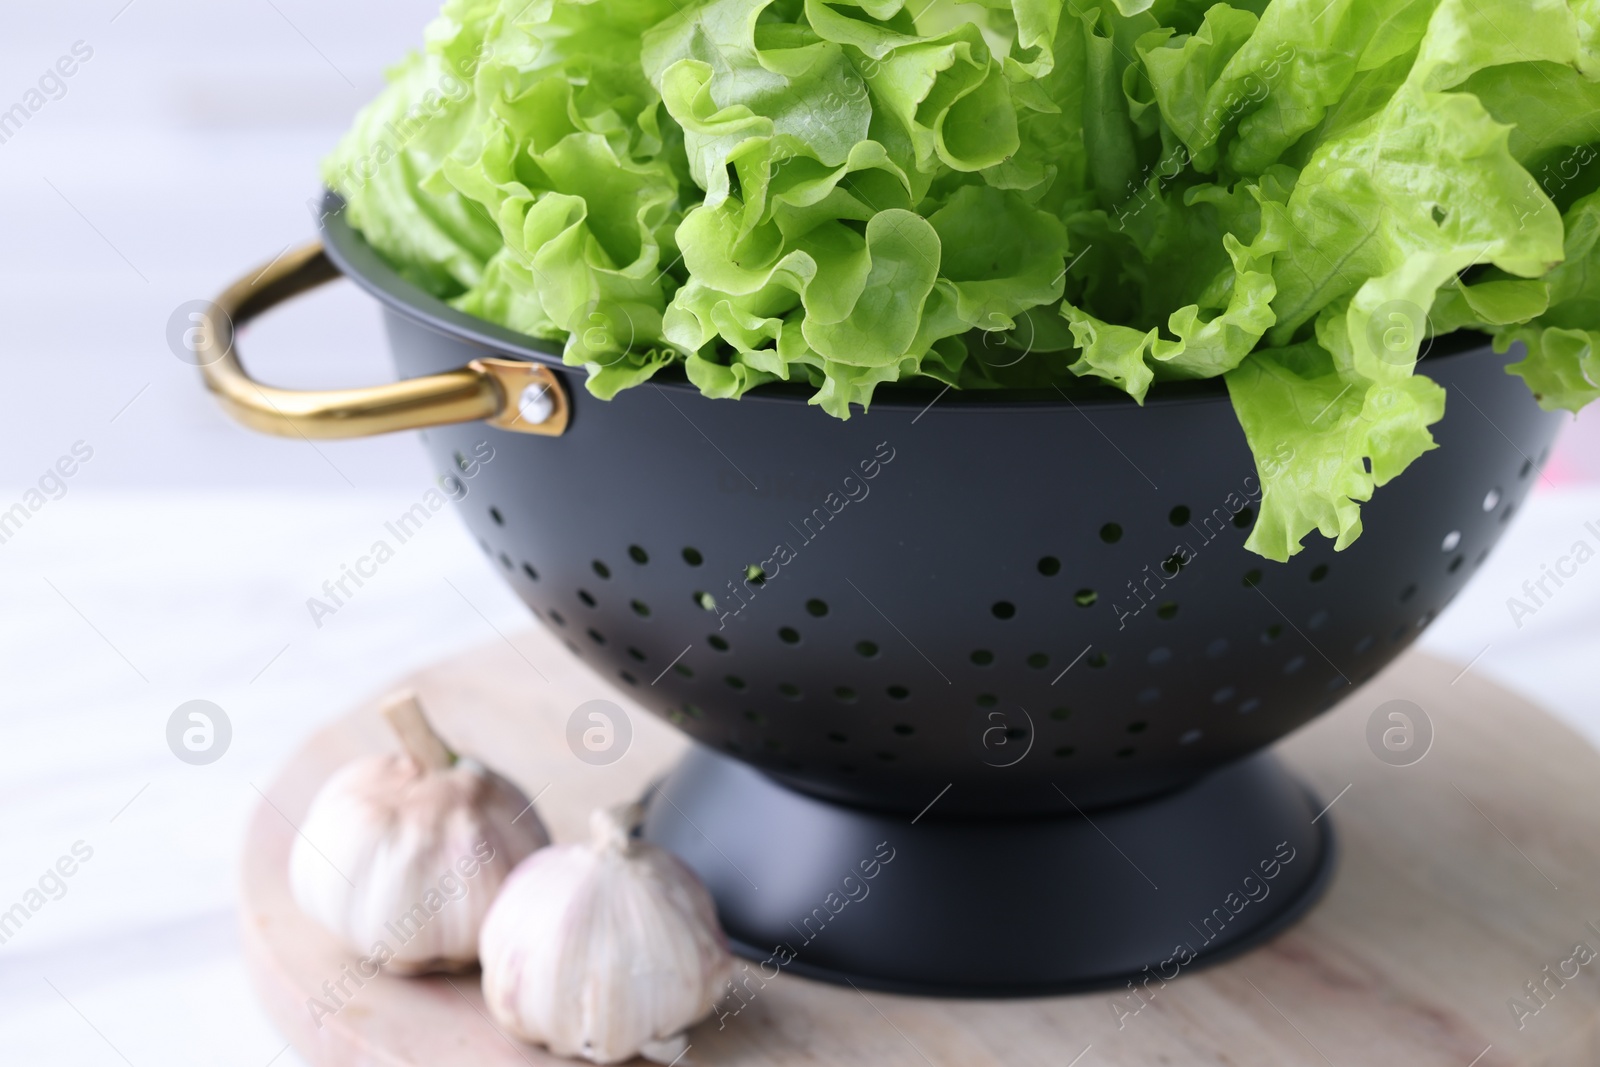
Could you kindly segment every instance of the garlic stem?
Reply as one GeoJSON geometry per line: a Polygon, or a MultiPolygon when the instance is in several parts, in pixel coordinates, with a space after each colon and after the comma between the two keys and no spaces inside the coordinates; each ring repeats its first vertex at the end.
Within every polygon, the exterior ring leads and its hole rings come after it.
{"type": "Polygon", "coordinates": [[[632,853],[634,844],[633,833],[642,823],[644,811],[642,804],[634,802],[606,808],[597,809],[592,812],[590,822],[591,837],[596,849],[602,851],[615,851],[626,855],[632,853]]]}
{"type": "Polygon", "coordinates": [[[414,691],[405,691],[391,698],[382,709],[382,714],[396,734],[408,755],[425,770],[439,770],[453,766],[458,758],[432,728],[414,691]]]}

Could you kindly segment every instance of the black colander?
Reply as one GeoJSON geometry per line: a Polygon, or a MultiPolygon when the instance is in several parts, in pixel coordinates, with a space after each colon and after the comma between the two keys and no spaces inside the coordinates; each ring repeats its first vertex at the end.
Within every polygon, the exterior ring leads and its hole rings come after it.
{"type": "MultiPolygon", "coordinates": [[[[761,389],[737,402],[708,399],[670,373],[603,403],[544,345],[458,313],[414,288],[381,263],[335,209],[323,224],[328,256],[381,302],[397,368],[404,377],[437,374],[486,355],[545,364],[566,384],[571,422],[558,438],[509,433],[473,422],[423,432],[441,477],[476,468],[461,514],[485,553],[534,613],[582,660],[705,746],[696,777],[723,776],[725,792],[669,785],[647,831],[678,846],[713,886],[733,935],[760,955],[812,900],[803,857],[834,818],[886,819],[914,834],[927,827],[1065,826],[1150,808],[1271,743],[1341,700],[1407,647],[1477,570],[1528,492],[1558,427],[1477,335],[1436,341],[1421,369],[1448,390],[1447,416],[1433,429],[1439,445],[1363,508],[1364,536],[1342,553],[1318,536],[1288,564],[1269,563],[1243,549],[1261,495],[1254,465],[1224,388],[1216,382],[1156,386],[1143,408],[1109,391],[976,394],[881,388],[870,412],[841,423],[782,388],[761,389]],[[777,784],[822,802],[785,827],[738,822],[742,796],[777,784]],[[806,883],[786,905],[752,887],[765,878],[806,883]],[[705,842],[708,819],[757,849],[738,864],[729,839],[705,842]]],[[[975,946],[947,975],[919,960],[914,926],[868,954],[817,948],[797,966],[898,987],[1008,991],[1074,987],[1124,973],[1161,946],[1099,951],[1091,965],[1050,944],[1056,962],[1031,967],[975,946]]],[[[1244,833],[1250,814],[1235,809],[1218,830],[1246,841],[1243,864],[1276,844],[1244,833]]],[[[1195,907],[1205,911],[1213,883],[1196,875],[1195,907]]],[[[960,868],[960,844],[929,846],[960,868]]],[[[946,892],[904,883],[908,901],[946,892]]],[[[1302,892],[1326,877],[1304,862],[1302,892]]],[[[1119,871],[1100,906],[1115,907],[1119,871]]],[[[1027,862],[1003,878],[1036,878],[1027,862]]],[[[1092,862],[1123,868],[1109,850],[1092,862]]]]}

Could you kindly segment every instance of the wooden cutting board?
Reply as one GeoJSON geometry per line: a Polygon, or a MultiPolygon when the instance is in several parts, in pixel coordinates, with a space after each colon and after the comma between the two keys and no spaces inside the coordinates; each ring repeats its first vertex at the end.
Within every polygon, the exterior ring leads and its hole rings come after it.
{"type": "MultiPolygon", "coordinates": [[[[1455,666],[1412,654],[1279,748],[1325,799],[1341,839],[1340,867],[1328,895],[1308,918],[1258,951],[1216,967],[1183,973],[1146,1003],[1108,993],[1018,1001],[934,1000],[858,991],[783,974],[738,1012],[692,1030],[684,1066],[1081,1067],[1211,1064],[1235,1067],[1489,1067],[1600,1064],[1600,956],[1581,966],[1580,943],[1600,954],[1600,753],[1538,708],[1455,666]],[[1380,761],[1367,737],[1374,710],[1392,699],[1410,700],[1427,714],[1435,736],[1425,758],[1406,767],[1380,761]]],[[[298,912],[289,895],[285,870],[296,827],[326,776],[351,757],[395,747],[375,714],[376,697],[312,738],[272,787],[252,819],[244,853],[240,907],[246,956],[258,994],[287,1039],[316,1067],[506,1067],[568,1063],[503,1035],[486,1016],[476,975],[411,980],[380,977],[355,990],[336,1013],[314,1022],[307,1001],[355,959],[298,912]]],[[[543,632],[527,632],[396,680],[417,689],[440,731],[458,750],[479,754],[539,799],[539,810],[558,842],[583,839],[590,809],[636,795],[681,752],[685,740],[595,677],[543,632]],[[579,761],[567,746],[567,719],[579,704],[598,697],[627,707],[633,728],[631,747],[617,763],[599,767],[579,761]]]]}

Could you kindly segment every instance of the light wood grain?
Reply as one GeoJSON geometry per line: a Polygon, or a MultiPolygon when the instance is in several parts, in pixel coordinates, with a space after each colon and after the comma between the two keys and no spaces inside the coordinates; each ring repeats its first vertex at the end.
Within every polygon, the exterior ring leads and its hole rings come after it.
{"type": "MultiPolygon", "coordinates": [[[[755,1067],[808,1064],[1044,1067],[1173,1064],[1495,1067],[1600,1063],[1600,958],[1584,967],[1519,1028],[1507,1001],[1519,996],[1533,1008],[1523,984],[1559,967],[1580,941],[1600,951],[1600,862],[1600,754],[1539,709],[1448,664],[1413,655],[1281,746],[1282,753],[1327,798],[1342,841],[1340,867],[1328,896],[1306,920],[1258,951],[1217,967],[1180,974],[1135,1015],[1118,1018],[1113,994],[1012,1001],[931,1000],[860,992],[783,975],[766,984],[741,1012],[697,1027],[685,1063],[755,1067]],[[1411,767],[1389,767],[1367,749],[1366,722],[1375,707],[1395,698],[1412,700],[1428,713],[1437,734],[1429,755],[1411,767]]],[[[274,786],[253,820],[242,873],[245,949],[260,997],[285,1035],[310,1062],[327,1067],[553,1064],[565,1062],[506,1038],[485,1017],[475,977],[371,980],[318,1028],[306,1000],[353,959],[294,909],[283,875],[297,821],[325,776],[354,755],[394,747],[373,706],[359,709],[314,738],[274,786]]],[[[452,749],[481,755],[533,794],[557,841],[582,838],[590,808],[636,795],[682,751],[683,739],[643,712],[633,713],[633,747],[614,765],[592,768],[565,747],[566,718],[579,703],[601,695],[625,704],[536,632],[515,639],[523,654],[500,642],[408,678],[452,749]],[[546,683],[528,666],[545,663],[546,683]]]]}

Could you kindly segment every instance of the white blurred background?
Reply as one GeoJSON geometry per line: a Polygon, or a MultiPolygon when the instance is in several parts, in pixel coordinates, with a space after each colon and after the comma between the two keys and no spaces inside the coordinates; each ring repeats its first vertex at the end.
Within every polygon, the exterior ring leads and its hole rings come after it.
{"type": "MultiPolygon", "coordinates": [[[[252,435],[226,421],[164,339],[169,314],[314,233],[307,202],[318,193],[318,163],[391,63],[418,42],[435,0],[74,0],[8,6],[0,48],[0,112],[17,102],[79,41],[94,55],[0,150],[0,511],[80,440],[94,456],[0,552],[0,909],[11,906],[78,839],[95,849],[93,859],[0,950],[0,1061],[17,1064],[284,1067],[301,1063],[255,1008],[238,960],[233,883],[244,822],[266,784],[308,732],[401,672],[527,624],[526,616],[455,521],[431,525],[362,595],[316,630],[304,602],[427,485],[429,469],[411,436],[317,445],[252,435]],[[235,735],[227,756],[207,768],[180,764],[165,745],[165,722],[180,702],[214,700],[230,715],[235,735]]],[[[1593,411],[1567,434],[1546,480],[1501,550],[1426,639],[1427,646],[1529,695],[1600,738],[1591,661],[1600,639],[1600,567],[1589,568],[1520,632],[1511,625],[1503,602],[1600,517],[1600,411],[1593,411]]],[[[277,384],[319,387],[375,383],[388,375],[375,306],[349,286],[332,286],[253,329],[253,364],[277,384]]]]}

